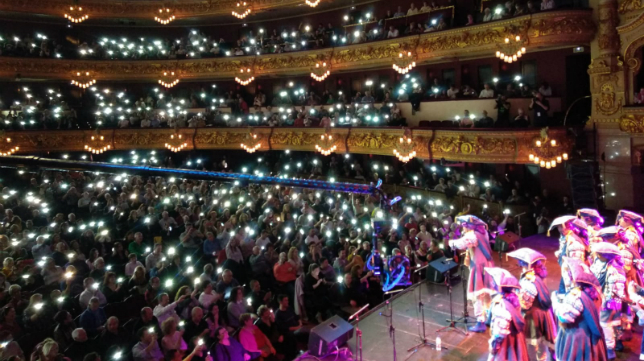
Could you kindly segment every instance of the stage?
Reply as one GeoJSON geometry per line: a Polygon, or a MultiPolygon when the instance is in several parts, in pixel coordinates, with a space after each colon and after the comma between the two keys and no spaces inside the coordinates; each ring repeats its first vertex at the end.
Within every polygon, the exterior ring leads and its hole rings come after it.
{"type": "MultiPolygon", "coordinates": [[[[436,360],[463,361],[486,360],[488,355],[488,332],[480,334],[470,333],[466,336],[454,330],[437,333],[436,330],[447,325],[446,319],[450,317],[449,297],[446,286],[426,283],[421,285],[411,287],[393,297],[390,301],[393,307],[393,325],[395,329],[397,360],[421,361],[436,360]],[[425,312],[425,329],[428,342],[434,343],[438,334],[441,338],[443,348],[440,352],[431,347],[422,347],[416,352],[407,352],[408,349],[421,342],[422,327],[418,307],[418,294],[420,290],[425,312]]],[[[388,313],[384,303],[361,317],[359,326],[363,333],[363,361],[394,361],[392,341],[389,334],[389,319],[383,315],[388,313]]],[[[560,270],[554,254],[558,246],[557,239],[539,235],[522,239],[518,247],[529,247],[539,251],[548,257],[547,266],[548,270],[547,285],[551,291],[558,288],[560,277],[560,270]]],[[[641,327],[636,326],[632,341],[624,342],[626,350],[617,354],[617,360],[639,360],[640,342],[642,335],[641,327]]],[[[459,282],[453,286],[452,303],[455,318],[461,317],[463,310],[463,285],[459,282]]],[[[506,268],[518,277],[520,273],[520,269],[512,258],[507,258],[504,253],[499,263],[499,254],[495,253],[494,260],[496,265],[506,268]]],[[[357,354],[355,350],[355,334],[348,345],[355,358],[357,354]]],[[[536,359],[533,345],[528,345],[532,361],[536,359]]],[[[336,360],[353,360],[341,355],[336,360]]],[[[468,308],[469,315],[473,316],[473,309],[470,304],[468,308]]],[[[334,360],[336,355],[331,355],[323,360],[334,360]]],[[[313,360],[313,358],[303,357],[299,360],[313,360]]],[[[463,325],[459,323],[458,328],[463,329],[463,325]]]]}

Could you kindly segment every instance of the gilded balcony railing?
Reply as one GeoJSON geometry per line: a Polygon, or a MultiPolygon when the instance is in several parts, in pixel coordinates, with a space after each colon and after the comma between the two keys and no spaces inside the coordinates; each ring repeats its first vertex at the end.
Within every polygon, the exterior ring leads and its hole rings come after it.
{"type": "Polygon", "coordinates": [[[141,80],[158,81],[160,70],[174,68],[178,78],[185,80],[196,80],[233,79],[240,68],[253,68],[255,77],[289,75],[308,75],[317,62],[329,62],[334,72],[363,70],[378,68],[390,68],[394,57],[398,56],[401,50],[412,51],[417,55],[417,65],[448,61],[460,57],[493,57],[497,47],[508,35],[518,32],[527,37],[527,53],[551,48],[589,44],[595,34],[596,27],[590,10],[563,10],[532,14],[494,22],[430,33],[338,47],[279,54],[182,60],[137,60],[133,61],[117,60],[80,60],[0,57],[0,77],[13,79],[18,75],[29,78],[70,80],[76,72],[91,72],[97,80],[141,80]]]}
{"type": "MultiPolygon", "coordinates": [[[[512,163],[521,164],[532,163],[528,156],[534,153],[535,141],[543,136],[543,129],[502,130],[477,128],[472,130],[411,128],[411,135],[418,158],[485,163],[512,163]]],[[[269,127],[241,128],[211,128],[184,128],[180,130],[188,145],[184,150],[205,149],[243,150],[242,143],[248,146],[249,136],[256,136],[258,146],[252,145],[259,152],[270,150],[315,151],[320,138],[327,130],[320,128],[269,127]]],[[[395,145],[404,134],[404,130],[400,128],[368,128],[332,128],[328,131],[336,140],[335,154],[351,153],[387,155],[393,156],[395,145]]],[[[71,130],[67,131],[24,131],[6,132],[1,136],[11,139],[11,147],[19,147],[17,154],[29,154],[48,151],[83,151],[86,142],[98,133],[93,130],[71,130]]],[[[99,132],[111,150],[162,149],[174,133],[175,129],[104,129],[99,132]]],[[[548,130],[548,139],[555,139],[563,151],[571,153],[573,141],[564,128],[553,128],[548,130]]]]}

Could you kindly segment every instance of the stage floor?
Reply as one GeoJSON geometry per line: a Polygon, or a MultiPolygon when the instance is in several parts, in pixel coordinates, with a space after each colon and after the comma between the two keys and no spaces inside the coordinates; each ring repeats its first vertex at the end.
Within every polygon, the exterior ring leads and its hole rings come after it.
{"type": "MultiPolygon", "coordinates": [[[[446,320],[450,317],[449,296],[445,286],[427,283],[419,286],[413,286],[392,298],[393,312],[393,325],[395,329],[397,360],[422,361],[434,360],[459,361],[487,360],[489,332],[481,334],[470,333],[466,336],[454,330],[439,333],[435,332],[440,328],[447,325],[446,320]],[[437,335],[440,335],[443,348],[440,352],[431,347],[422,347],[416,352],[406,351],[420,342],[422,331],[418,306],[418,295],[419,289],[424,304],[426,333],[428,341],[434,343],[437,335]]],[[[359,326],[363,333],[363,361],[377,361],[394,360],[392,341],[389,334],[389,319],[383,315],[387,313],[384,303],[361,318],[359,326]]],[[[547,266],[548,270],[547,285],[551,291],[558,288],[560,277],[560,270],[554,254],[558,246],[557,239],[539,235],[524,238],[517,247],[529,247],[539,251],[548,257],[547,266]]],[[[624,343],[626,347],[625,351],[617,354],[617,360],[639,360],[640,343],[642,336],[642,329],[636,326],[632,341],[624,343]]],[[[461,317],[463,310],[463,288],[460,282],[453,286],[452,303],[455,318],[461,317]]],[[[520,269],[514,260],[503,255],[501,263],[497,252],[494,258],[496,266],[504,267],[518,277],[520,273],[520,269]]],[[[348,345],[356,360],[355,336],[349,341],[348,345]]],[[[536,360],[534,347],[528,345],[532,361],[536,360]]],[[[468,313],[473,316],[473,308],[469,304],[468,313]]],[[[350,360],[352,359],[340,356],[336,360],[350,360]]],[[[325,360],[335,360],[335,355],[325,358],[325,360]]],[[[464,329],[461,323],[458,328],[464,329]]],[[[308,360],[305,356],[302,360],[308,360]]]]}

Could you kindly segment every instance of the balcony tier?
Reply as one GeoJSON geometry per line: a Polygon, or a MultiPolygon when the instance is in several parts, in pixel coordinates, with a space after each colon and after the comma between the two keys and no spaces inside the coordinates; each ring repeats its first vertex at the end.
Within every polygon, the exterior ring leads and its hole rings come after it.
{"type": "Polygon", "coordinates": [[[487,57],[493,56],[504,39],[518,33],[529,42],[526,47],[528,52],[589,44],[594,37],[596,28],[591,10],[563,10],[538,13],[499,21],[443,31],[352,45],[314,50],[279,54],[182,60],[168,60],[150,61],[45,59],[0,57],[0,77],[14,79],[19,74],[22,78],[71,80],[74,73],[90,71],[96,80],[134,80],[157,81],[163,71],[174,71],[181,80],[200,80],[233,79],[241,68],[252,68],[256,78],[264,76],[292,76],[309,74],[317,62],[324,61],[331,64],[331,72],[355,71],[369,69],[390,68],[401,50],[415,52],[418,65],[452,61],[459,59],[487,57]]]}
{"type": "MultiPolygon", "coordinates": [[[[249,148],[257,148],[257,152],[272,150],[315,151],[318,144],[326,149],[336,145],[336,154],[350,153],[388,155],[392,156],[395,149],[401,152],[408,151],[398,146],[405,130],[398,128],[331,128],[328,133],[333,135],[333,142],[324,144],[319,140],[326,130],[322,128],[299,128],[289,127],[279,128],[257,127],[253,128],[184,128],[177,130],[182,136],[182,141],[187,143],[185,150],[199,149],[242,150],[242,144],[249,148]]],[[[510,163],[523,164],[532,163],[529,159],[529,154],[535,154],[535,141],[541,138],[541,129],[489,130],[478,128],[468,130],[450,129],[411,128],[412,144],[418,158],[481,163],[510,163]]],[[[96,133],[92,130],[71,130],[67,131],[6,131],[3,136],[11,139],[11,147],[19,146],[19,154],[54,151],[83,151],[85,146],[96,133]]],[[[175,132],[173,129],[106,129],[99,132],[105,138],[102,144],[92,144],[96,149],[110,144],[110,150],[163,149],[175,132]]],[[[548,131],[549,138],[557,141],[560,152],[570,153],[574,142],[564,128],[553,128],[548,131]]],[[[0,149],[2,153],[8,149],[0,149]]]]}

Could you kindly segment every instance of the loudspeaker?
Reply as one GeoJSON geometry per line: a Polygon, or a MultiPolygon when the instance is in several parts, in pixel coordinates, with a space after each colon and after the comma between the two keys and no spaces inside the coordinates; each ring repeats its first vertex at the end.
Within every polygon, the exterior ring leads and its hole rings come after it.
{"type": "Polygon", "coordinates": [[[354,327],[349,323],[337,315],[335,315],[314,328],[310,332],[308,347],[309,353],[314,356],[319,357],[324,356],[347,343],[348,340],[352,338],[354,327]]]}

